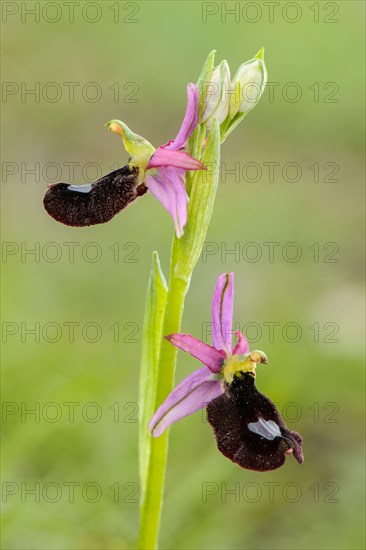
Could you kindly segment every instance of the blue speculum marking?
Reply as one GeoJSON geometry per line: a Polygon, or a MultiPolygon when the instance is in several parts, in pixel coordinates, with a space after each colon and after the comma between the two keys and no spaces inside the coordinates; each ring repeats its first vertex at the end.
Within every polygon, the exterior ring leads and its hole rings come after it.
{"type": "Polygon", "coordinates": [[[86,184],[84,185],[77,186],[73,185],[69,185],[67,189],[70,191],[73,191],[83,193],[88,193],[91,191],[92,187],[92,185],[90,184],[86,184]]]}
{"type": "Polygon", "coordinates": [[[248,429],[254,433],[258,434],[266,439],[271,440],[275,439],[277,437],[281,437],[281,433],[279,427],[275,422],[271,420],[267,421],[262,418],[258,418],[260,419],[256,422],[252,423],[248,423],[248,429]]]}

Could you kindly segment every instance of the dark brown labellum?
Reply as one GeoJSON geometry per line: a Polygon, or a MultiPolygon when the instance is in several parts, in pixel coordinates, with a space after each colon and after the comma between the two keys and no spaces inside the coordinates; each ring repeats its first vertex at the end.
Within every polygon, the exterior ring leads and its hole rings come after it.
{"type": "Polygon", "coordinates": [[[127,165],[104,176],[94,183],[88,185],[76,186],[64,183],[60,183],[50,186],[44,197],[44,206],[49,215],[63,224],[80,227],[104,223],[110,220],[125,207],[147,191],[145,184],[138,185],[138,168],[130,169],[127,165]]]}
{"type": "Polygon", "coordinates": [[[229,385],[224,393],[210,402],[207,407],[208,420],[214,430],[219,450],[228,458],[242,467],[252,470],[261,471],[273,470],[283,465],[287,454],[292,454],[299,463],[303,463],[302,438],[298,433],[289,431],[286,427],[273,402],[256,389],[254,376],[249,373],[245,373],[240,376],[234,376],[233,382],[229,385]]]}

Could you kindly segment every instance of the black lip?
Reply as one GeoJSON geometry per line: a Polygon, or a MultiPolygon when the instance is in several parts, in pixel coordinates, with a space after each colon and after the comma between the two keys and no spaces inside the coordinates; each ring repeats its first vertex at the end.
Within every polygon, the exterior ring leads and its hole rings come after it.
{"type": "Polygon", "coordinates": [[[258,391],[255,385],[255,377],[250,373],[245,373],[240,377],[234,376],[233,382],[226,387],[226,391],[207,405],[207,416],[215,434],[219,450],[228,458],[242,467],[247,469],[259,471],[267,471],[276,469],[284,464],[286,457],[286,451],[293,448],[293,455],[299,463],[303,463],[302,444],[302,438],[298,433],[289,431],[274,404],[270,399],[258,391]],[[271,440],[249,430],[248,423],[257,422],[259,418],[275,422],[279,428],[281,435],[271,440]]]}
{"type": "Polygon", "coordinates": [[[91,185],[91,190],[87,193],[78,192],[69,189],[70,184],[62,183],[52,185],[45,194],[43,203],[48,214],[56,220],[66,225],[77,227],[81,227],[105,223],[109,221],[117,214],[137,198],[145,193],[148,189],[143,185],[138,185],[138,168],[130,169],[127,165],[102,177],[91,185]]]}

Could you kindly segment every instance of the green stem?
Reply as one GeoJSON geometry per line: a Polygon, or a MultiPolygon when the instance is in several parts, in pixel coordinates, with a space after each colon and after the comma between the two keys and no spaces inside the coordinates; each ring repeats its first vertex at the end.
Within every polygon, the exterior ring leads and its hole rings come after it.
{"type": "MultiPolygon", "coordinates": [[[[158,535],[161,515],[168,446],[168,430],[159,437],[152,440],[148,472],[148,485],[141,508],[139,542],[138,548],[142,550],[152,550],[157,548],[158,535]]],[[[164,335],[180,332],[185,296],[189,286],[189,282],[172,276],[169,285],[163,331],[164,335]]],[[[155,411],[173,388],[177,350],[176,348],[164,340],[161,345],[158,374],[156,384],[155,411]]]]}

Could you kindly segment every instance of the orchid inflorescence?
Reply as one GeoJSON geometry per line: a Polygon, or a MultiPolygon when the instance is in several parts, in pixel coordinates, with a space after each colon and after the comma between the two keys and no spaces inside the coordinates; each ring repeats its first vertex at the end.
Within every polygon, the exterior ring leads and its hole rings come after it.
{"type": "Polygon", "coordinates": [[[288,430],[273,402],[257,390],[255,383],[257,365],[268,363],[265,353],[259,350],[250,351],[245,335],[234,331],[237,341],[232,346],[232,327],[234,284],[234,273],[224,273],[218,278],[212,303],[212,346],[180,331],[184,302],[194,268],[202,251],[212,213],[218,182],[218,174],[209,172],[209,165],[219,165],[221,144],[258,102],[266,85],[267,75],[262,48],[256,56],[239,67],[232,80],[227,61],[214,66],[215,52],[209,54],[197,83],[189,83],[187,89],[187,109],[176,138],[155,149],[146,139],[131,131],[124,122],[114,119],[106,124],[108,129],[121,137],[129,159],[126,165],[104,176],[92,184],[80,185],[61,183],[49,186],[44,198],[45,209],[56,220],[69,226],[84,227],[108,222],[118,213],[149,191],[163,206],[173,219],[175,230],[170,265],[169,287],[162,273],[157,253],[154,254],[145,312],[142,367],[140,377],[140,425],[139,456],[141,491],[141,512],[139,549],[156,548],[167,456],[167,428],[184,417],[206,407],[208,422],[212,426],[220,452],[242,468],[260,471],[273,470],[283,465],[287,456],[292,454],[299,464],[303,462],[302,439],[298,433],[288,430]],[[185,351],[200,361],[203,366],[188,376],[174,388],[176,348],[185,351]]]}

